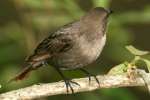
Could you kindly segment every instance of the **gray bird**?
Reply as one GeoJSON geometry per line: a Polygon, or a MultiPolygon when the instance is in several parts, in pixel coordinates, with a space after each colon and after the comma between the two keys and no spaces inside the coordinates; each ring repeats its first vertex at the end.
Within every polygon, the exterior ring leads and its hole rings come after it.
{"type": "Polygon", "coordinates": [[[95,75],[91,74],[84,69],[82,68],[85,66],[95,61],[99,56],[101,52],[102,51],[106,41],[106,36],[105,32],[106,32],[107,19],[111,12],[110,10],[107,10],[101,7],[96,7],[90,11],[80,19],[79,20],[66,25],[62,27],[46,38],[40,43],[34,51],[34,53],[26,59],[24,65],[23,63],[24,69],[10,81],[17,80],[21,80],[25,77],[27,73],[38,68],[47,63],[53,66],[58,72],[64,80],[67,88],[67,93],[69,88],[73,91],[73,87],[72,89],[71,83],[78,84],[72,81],[63,75],[62,70],[70,70],[79,69],[83,72],[89,76],[89,82],[90,80],[90,76],[94,76],[94,77],[98,83],[100,83],[99,82],[95,75]]]}

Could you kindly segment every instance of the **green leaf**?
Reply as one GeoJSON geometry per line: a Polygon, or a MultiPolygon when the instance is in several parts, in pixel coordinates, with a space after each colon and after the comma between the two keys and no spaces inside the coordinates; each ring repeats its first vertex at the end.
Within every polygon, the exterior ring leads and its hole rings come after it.
{"type": "Polygon", "coordinates": [[[142,59],[145,63],[150,73],[150,60],[144,59],[142,59]]]}
{"type": "Polygon", "coordinates": [[[145,55],[149,53],[148,51],[144,51],[136,49],[136,48],[131,45],[127,46],[126,45],[126,49],[132,53],[133,55],[140,56],[145,55]]]}
{"type": "Polygon", "coordinates": [[[128,62],[126,62],[121,64],[120,64],[112,68],[108,73],[108,74],[112,75],[123,74],[127,69],[128,62]]]}

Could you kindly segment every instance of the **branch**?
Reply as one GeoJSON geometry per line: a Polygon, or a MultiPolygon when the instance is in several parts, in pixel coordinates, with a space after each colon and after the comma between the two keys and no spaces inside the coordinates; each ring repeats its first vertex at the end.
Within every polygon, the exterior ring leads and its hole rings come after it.
{"type": "MultiPolygon", "coordinates": [[[[127,73],[120,75],[98,75],[97,78],[99,79],[100,83],[100,88],[99,86],[94,79],[93,77],[91,80],[91,84],[89,84],[89,82],[88,78],[85,78],[73,79],[73,81],[78,83],[81,85],[79,86],[73,84],[74,92],[76,93],[78,92],[91,91],[102,88],[114,88],[121,87],[138,86],[145,86],[145,82],[142,77],[143,76],[138,76],[134,78],[129,78],[127,73]]],[[[35,85],[28,87],[12,91],[6,93],[0,94],[0,100],[29,100],[43,97],[62,94],[67,94],[66,89],[66,87],[63,81],[61,81],[59,82],[45,84],[35,85]]],[[[146,76],[149,80],[150,78],[150,73],[146,73],[144,70],[144,76],[146,76]]],[[[142,72],[143,74],[143,70],[141,70],[142,72]]],[[[71,93],[71,91],[68,92],[71,93]]]]}

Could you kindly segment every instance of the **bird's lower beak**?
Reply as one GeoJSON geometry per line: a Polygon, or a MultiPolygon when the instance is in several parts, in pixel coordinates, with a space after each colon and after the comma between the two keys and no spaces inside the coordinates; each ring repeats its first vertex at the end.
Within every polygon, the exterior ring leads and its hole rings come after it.
{"type": "Polygon", "coordinates": [[[113,11],[111,9],[108,11],[109,15],[113,13],[113,11]]]}

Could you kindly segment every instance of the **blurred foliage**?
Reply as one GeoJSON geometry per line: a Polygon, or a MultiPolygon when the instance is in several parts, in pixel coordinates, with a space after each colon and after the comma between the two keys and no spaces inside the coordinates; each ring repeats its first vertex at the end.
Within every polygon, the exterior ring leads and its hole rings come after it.
{"type": "Polygon", "coordinates": [[[112,75],[121,74],[125,74],[126,72],[129,73],[128,70],[139,68],[139,67],[143,65],[138,63],[141,62],[142,62],[146,65],[143,66],[148,70],[149,73],[150,71],[150,60],[145,58],[144,56],[147,55],[149,55],[149,52],[147,51],[143,51],[138,49],[131,45],[127,45],[129,46],[126,46],[126,49],[134,56],[133,60],[132,58],[130,62],[125,61],[127,62],[125,62],[115,66],[111,69],[109,69],[111,70],[107,73],[112,75]]]}
{"type": "MultiPolygon", "coordinates": [[[[109,22],[107,34],[107,43],[104,49],[100,58],[94,63],[88,66],[95,66],[95,68],[89,67],[93,73],[98,74],[102,74],[107,72],[112,66],[116,65],[125,61],[130,61],[134,56],[129,53],[125,48],[126,45],[130,44],[134,45],[138,48],[143,49],[150,51],[149,41],[150,33],[149,27],[150,25],[150,1],[148,0],[93,0],[31,0],[0,0],[0,55],[0,74],[0,84],[3,86],[0,88],[0,92],[2,92],[27,86],[34,84],[57,81],[61,79],[58,74],[54,71],[52,67],[47,66],[35,71],[26,79],[22,81],[10,84],[6,84],[7,81],[19,71],[24,60],[26,56],[32,53],[34,49],[37,45],[42,39],[50,34],[55,30],[65,24],[78,19],[88,11],[93,8],[97,6],[101,6],[107,8],[111,8],[114,12],[110,18],[109,17],[109,22]]],[[[140,99],[148,100],[150,97],[145,89],[139,87],[137,88],[128,88],[108,89],[104,89],[86,93],[79,93],[75,95],[66,95],[54,96],[47,98],[41,100],[47,100],[51,99],[56,100],[60,99],[84,100],[142,100],[140,99]]],[[[71,77],[84,77],[81,73],[77,71],[69,72],[64,72],[71,77]]],[[[149,55],[145,56],[150,59],[149,55]]]]}

